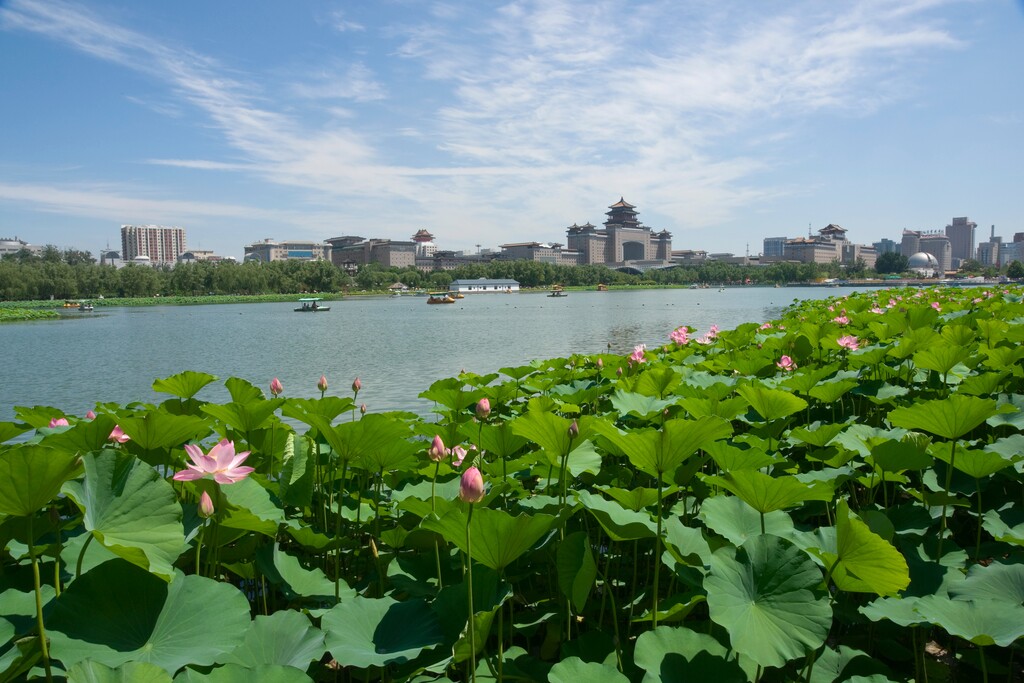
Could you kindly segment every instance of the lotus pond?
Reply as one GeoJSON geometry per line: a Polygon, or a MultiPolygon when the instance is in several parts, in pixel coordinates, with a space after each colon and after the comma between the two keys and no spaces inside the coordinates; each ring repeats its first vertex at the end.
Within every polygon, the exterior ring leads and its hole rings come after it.
{"type": "Polygon", "coordinates": [[[660,348],[637,347],[631,355],[574,356],[438,381],[421,394],[434,403],[434,418],[360,411],[359,382],[322,384],[319,399],[291,398],[276,380],[263,389],[235,377],[224,380],[231,401],[205,402],[202,389],[222,380],[189,370],[154,382],[161,404],[102,404],[85,416],[67,415],[57,407],[22,407],[0,427],[0,680],[137,681],[531,681],[612,683],[670,681],[873,681],[1020,680],[1018,640],[1024,633],[1024,305],[1020,288],[879,291],[794,305],[778,320],[724,331],[677,328],[660,348]]]}

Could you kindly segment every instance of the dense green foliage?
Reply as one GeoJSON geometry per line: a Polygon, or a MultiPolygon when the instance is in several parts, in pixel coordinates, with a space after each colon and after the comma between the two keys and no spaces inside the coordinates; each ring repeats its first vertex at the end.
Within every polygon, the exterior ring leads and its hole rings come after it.
{"type": "Polygon", "coordinates": [[[34,308],[20,307],[0,307],[0,323],[5,322],[21,322],[35,320],[54,319],[60,316],[55,310],[39,310],[34,308]]]}
{"type": "Polygon", "coordinates": [[[1024,511],[1021,496],[1024,461],[1024,307],[1020,289],[964,289],[878,291],[796,306],[777,321],[719,332],[676,329],[665,346],[622,355],[576,356],[441,380],[424,391],[436,421],[404,413],[360,414],[357,395],[301,399],[270,395],[236,377],[225,381],[232,400],[219,405],[200,398],[213,376],[189,371],[154,382],[162,404],[97,405],[96,416],[65,416],[58,407],[17,407],[15,423],[0,423],[0,535],[4,540],[0,612],[0,680],[66,674],[68,680],[453,681],[457,680],[562,681],[585,676],[601,681],[835,681],[980,680],[1022,673],[1016,644],[1024,634],[1024,511]],[[477,501],[471,468],[482,470],[486,491],[477,501]],[[232,455],[250,450],[242,472],[232,455]]]}

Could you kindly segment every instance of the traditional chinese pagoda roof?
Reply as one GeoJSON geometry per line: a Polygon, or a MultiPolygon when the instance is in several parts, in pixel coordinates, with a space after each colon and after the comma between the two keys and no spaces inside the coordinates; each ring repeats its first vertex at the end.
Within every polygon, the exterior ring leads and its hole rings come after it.
{"type": "Polygon", "coordinates": [[[609,206],[609,208],[627,208],[632,209],[637,207],[625,201],[623,197],[620,196],[620,200],[617,202],[609,206]]]}
{"type": "Polygon", "coordinates": [[[434,237],[431,233],[424,229],[420,229],[410,238],[416,242],[429,242],[433,241],[434,237]]]}
{"type": "Polygon", "coordinates": [[[845,234],[847,230],[838,225],[830,224],[825,227],[819,230],[819,233],[823,235],[838,234],[845,234]]]}

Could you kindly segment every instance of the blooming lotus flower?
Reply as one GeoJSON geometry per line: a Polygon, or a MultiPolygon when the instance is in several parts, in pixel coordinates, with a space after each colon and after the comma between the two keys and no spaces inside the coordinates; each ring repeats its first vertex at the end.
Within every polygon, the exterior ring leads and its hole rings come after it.
{"type": "Polygon", "coordinates": [[[709,345],[713,343],[715,338],[709,333],[695,339],[698,344],[705,345],[709,345]]]}
{"type": "Polygon", "coordinates": [[[325,376],[326,375],[322,375],[317,384],[318,391],[324,392],[327,390],[328,386],[327,380],[325,376]]]}
{"type": "Polygon", "coordinates": [[[687,344],[689,340],[688,335],[688,330],[684,325],[670,332],[670,339],[678,345],[682,346],[687,344]]]}
{"type": "Polygon", "coordinates": [[[884,312],[883,310],[876,305],[870,309],[870,312],[876,314],[883,314],[884,312]]]}
{"type": "Polygon", "coordinates": [[[488,398],[485,397],[480,399],[476,406],[476,415],[481,420],[486,420],[491,411],[490,403],[488,398]]]}
{"type": "Polygon", "coordinates": [[[851,351],[856,351],[859,347],[859,343],[857,338],[851,335],[847,335],[837,339],[836,342],[841,348],[845,348],[851,351]]]}
{"type": "Polygon", "coordinates": [[[123,432],[122,428],[116,424],[112,431],[108,437],[108,440],[115,441],[121,444],[125,443],[130,440],[129,436],[123,432]]]}
{"type": "Polygon", "coordinates": [[[283,392],[283,385],[279,379],[276,377],[270,382],[270,390],[273,396],[277,396],[283,392]]]}
{"type": "Polygon", "coordinates": [[[446,456],[446,450],[440,435],[435,435],[428,453],[431,460],[435,462],[440,462],[446,456]]]}
{"type": "Polygon", "coordinates": [[[796,369],[797,365],[795,363],[792,358],[787,355],[783,355],[780,359],[776,364],[779,368],[785,371],[790,372],[796,369]]]}
{"type": "Polygon", "coordinates": [[[69,422],[66,418],[63,417],[59,418],[51,418],[48,426],[51,428],[61,426],[69,426],[69,422]]]}
{"type": "Polygon", "coordinates": [[[460,445],[457,445],[450,450],[453,464],[457,467],[461,465],[465,458],[468,452],[465,448],[460,445]]]}
{"type": "Polygon", "coordinates": [[[198,510],[200,517],[207,519],[213,516],[215,511],[213,503],[211,498],[207,492],[203,491],[201,495],[198,510]]]}
{"type": "Polygon", "coordinates": [[[646,359],[644,355],[646,348],[645,344],[641,344],[636,346],[635,346],[633,351],[629,358],[629,363],[642,363],[646,361],[646,359]]]}
{"type": "Polygon", "coordinates": [[[932,308],[937,311],[941,311],[942,310],[940,305],[939,302],[932,302],[931,305],[932,308]]]}
{"type": "Polygon", "coordinates": [[[221,484],[231,484],[246,478],[255,468],[240,465],[250,455],[248,451],[236,455],[233,442],[223,439],[205,455],[199,446],[192,444],[186,444],[184,448],[193,463],[186,463],[188,469],[179,471],[173,476],[173,480],[184,481],[202,479],[212,474],[214,480],[221,484]]]}
{"type": "Polygon", "coordinates": [[[841,315],[833,318],[832,321],[840,325],[846,325],[850,323],[849,318],[845,315],[841,315]]]}
{"type": "Polygon", "coordinates": [[[352,389],[354,393],[358,393],[361,389],[362,385],[360,380],[357,376],[354,380],[352,384],[352,389]]]}
{"type": "Polygon", "coordinates": [[[472,504],[480,502],[485,497],[484,485],[481,472],[477,467],[469,467],[463,474],[461,478],[460,485],[459,498],[463,501],[472,504]]]}
{"type": "Polygon", "coordinates": [[[708,336],[712,338],[717,338],[719,331],[719,327],[714,324],[709,328],[708,336]]]}
{"type": "Polygon", "coordinates": [[[764,330],[771,329],[773,328],[773,324],[771,322],[767,322],[763,324],[762,324],[759,329],[764,330]]]}

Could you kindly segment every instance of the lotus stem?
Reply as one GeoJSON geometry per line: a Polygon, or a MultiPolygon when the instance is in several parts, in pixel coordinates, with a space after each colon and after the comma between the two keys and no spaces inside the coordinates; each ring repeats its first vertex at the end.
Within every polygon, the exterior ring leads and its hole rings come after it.
{"type": "Polygon", "coordinates": [[[466,552],[468,569],[466,574],[467,580],[467,594],[469,619],[468,624],[470,647],[470,675],[471,681],[476,682],[476,652],[475,629],[475,617],[473,601],[473,578],[471,548],[471,521],[474,507],[474,503],[469,503],[469,509],[467,517],[466,530],[466,552]]]}
{"type": "MultiPolygon", "coordinates": [[[[652,601],[652,627],[656,629],[658,625],[659,580],[660,576],[661,552],[662,515],[663,482],[660,472],[657,482],[657,509],[655,549],[654,558],[653,596],[652,601]]],[[[764,524],[762,514],[762,534],[764,524]]]]}
{"type": "Polygon", "coordinates": [[[37,627],[39,632],[40,648],[45,670],[46,679],[48,683],[52,683],[52,674],[49,655],[48,643],[45,628],[42,607],[41,584],[38,560],[35,550],[33,525],[34,521],[34,515],[28,515],[28,546],[33,572],[33,578],[36,608],[37,627]]]}
{"type": "Polygon", "coordinates": [[[977,508],[977,518],[976,541],[975,558],[976,560],[980,559],[980,550],[982,530],[982,516],[983,512],[982,499],[982,492],[980,484],[980,479],[976,479],[976,490],[978,499],[977,508]]]}
{"type": "Polygon", "coordinates": [[[205,525],[200,526],[197,539],[195,558],[195,573],[198,577],[200,574],[200,568],[201,564],[200,560],[201,556],[201,549],[203,537],[205,530],[205,525]]]}
{"type": "Polygon", "coordinates": [[[88,536],[81,549],[77,560],[75,577],[76,579],[81,575],[83,562],[85,553],[89,545],[92,541],[94,537],[91,531],[87,532],[88,536]]]}
{"type": "MultiPolygon", "coordinates": [[[[945,534],[947,527],[947,503],[944,497],[942,508],[940,531],[937,548],[937,559],[941,559],[942,555],[942,548],[945,534]]],[[[952,475],[954,467],[955,456],[956,440],[951,441],[951,449],[950,460],[946,474],[944,492],[947,499],[951,485],[952,475]]]]}

